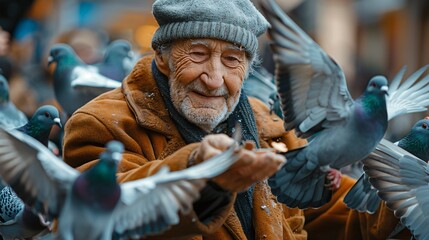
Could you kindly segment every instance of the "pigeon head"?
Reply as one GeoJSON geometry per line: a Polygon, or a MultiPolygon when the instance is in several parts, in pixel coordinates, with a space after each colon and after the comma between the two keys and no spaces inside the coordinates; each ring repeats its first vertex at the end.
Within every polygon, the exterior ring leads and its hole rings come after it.
{"type": "Polygon", "coordinates": [[[0,76],[0,103],[5,103],[9,102],[9,88],[7,80],[1,75],[0,76]]]}
{"type": "Polygon", "coordinates": [[[56,44],[50,49],[50,54],[48,58],[48,65],[52,64],[54,62],[58,63],[62,62],[67,63],[72,65],[74,64],[81,63],[81,62],[72,47],[66,44],[56,44]]]}
{"type": "Polygon", "coordinates": [[[30,120],[30,122],[34,122],[33,123],[43,127],[51,129],[52,126],[55,125],[62,127],[58,109],[51,105],[46,105],[37,109],[30,120]]]}
{"type": "Polygon", "coordinates": [[[106,149],[100,156],[100,160],[91,170],[94,174],[95,178],[99,180],[106,181],[116,180],[115,173],[116,175],[117,166],[119,162],[122,158],[122,154],[124,150],[123,143],[116,141],[111,141],[106,144],[106,149]]]}
{"type": "Polygon", "coordinates": [[[110,156],[106,159],[108,160],[112,160],[116,162],[117,163],[122,160],[122,154],[124,150],[124,146],[121,142],[112,140],[106,144],[106,148],[105,154],[109,155],[110,156]]]}
{"type": "Polygon", "coordinates": [[[111,60],[109,59],[119,58],[117,59],[132,58],[131,44],[127,41],[125,40],[117,40],[111,43],[106,51],[105,59],[103,60],[106,62],[111,60]]]}
{"type": "Polygon", "coordinates": [[[34,138],[46,146],[48,146],[49,140],[49,136],[53,125],[57,125],[62,128],[61,122],[59,116],[59,111],[53,106],[49,105],[45,105],[38,108],[35,112],[30,120],[24,125],[16,129],[27,134],[34,138]]]}
{"type": "Polygon", "coordinates": [[[380,95],[386,95],[388,91],[388,83],[387,79],[383,76],[374,76],[369,82],[367,86],[366,91],[368,93],[380,95]]]}
{"type": "Polygon", "coordinates": [[[402,148],[416,156],[421,159],[425,161],[429,161],[429,119],[425,118],[416,122],[407,135],[398,142],[398,146],[402,148]]]}

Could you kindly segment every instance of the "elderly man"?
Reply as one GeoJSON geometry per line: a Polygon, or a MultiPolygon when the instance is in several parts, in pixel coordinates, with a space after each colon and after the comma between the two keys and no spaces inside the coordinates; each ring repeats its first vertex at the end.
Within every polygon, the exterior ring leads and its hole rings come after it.
{"type": "MultiPolygon", "coordinates": [[[[249,0],[157,0],[153,5],[153,13],[160,26],[151,41],[156,55],[142,58],[123,82],[122,88],[103,94],[75,112],[66,124],[64,143],[64,158],[67,163],[83,171],[94,165],[106,142],[115,139],[124,143],[126,150],[118,169],[118,179],[122,182],[146,177],[155,173],[161,165],[167,165],[173,170],[183,169],[203,161],[227,148],[232,143],[231,135],[237,122],[242,126],[243,140],[252,141],[255,148],[268,148],[274,140],[282,142],[291,150],[306,143],[296,138],[293,133],[284,131],[283,122],[258,100],[246,97],[242,89],[243,82],[256,58],[257,38],[270,25],[249,0]]],[[[161,235],[160,239],[176,238],[195,239],[307,239],[307,233],[304,229],[304,212],[297,209],[290,209],[277,202],[264,180],[276,172],[285,161],[284,157],[270,152],[258,153],[249,148],[240,150],[240,158],[227,172],[211,180],[201,192],[201,199],[194,203],[194,209],[190,214],[182,216],[180,223],[161,235]]],[[[325,207],[308,213],[307,231],[316,239],[339,239],[350,235],[357,239],[385,239],[397,222],[391,213],[378,213],[371,217],[351,212],[343,205],[341,197],[354,182],[346,178],[331,202],[325,207]],[[384,228],[377,228],[380,223],[385,224],[384,228]]]]}

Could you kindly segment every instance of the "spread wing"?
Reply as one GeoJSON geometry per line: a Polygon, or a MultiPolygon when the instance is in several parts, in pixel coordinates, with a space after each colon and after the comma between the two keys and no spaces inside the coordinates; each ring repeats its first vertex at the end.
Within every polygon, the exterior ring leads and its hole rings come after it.
{"type": "Polygon", "coordinates": [[[428,164],[402,149],[386,140],[382,140],[374,153],[368,158],[364,160],[365,172],[369,177],[370,182],[378,191],[379,197],[386,202],[387,207],[393,210],[396,217],[400,218],[401,222],[408,227],[414,236],[418,239],[429,239],[429,230],[427,227],[429,223],[429,208],[426,207],[429,205],[429,169],[428,164]]]}
{"type": "Polygon", "coordinates": [[[78,171],[68,166],[61,160],[56,157],[50,150],[33,138],[23,133],[16,130],[8,130],[0,129],[0,175],[5,182],[10,185],[19,197],[28,205],[43,213],[47,213],[54,217],[58,214],[62,206],[64,198],[68,189],[78,175],[78,171]]]}
{"type": "Polygon", "coordinates": [[[329,123],[344,120],[350,113],[350,109],[353,105],[353,100],[347,88],[345,77],[341,68],[301,29],[289,18],[273,0],[262,3],[262,9],[271,26],[268,32],[272,40],[271,47],[273,51],[276,68],[275,72],[278,91],[282,105],[286,130],[296,129],[297,134],[307,137],[320,130],[320,127],[329,127],[329,123]]]}
{"type": "Polygon", "coordinates": [[[165,168],[161,170],[156,174],[147,178],[125,183],[121,185],[122,191],[120,205],[115,208],[115,212],[113,216],[115,234],[124,237],[139,238],[151,234],[161,232],[167,229],[171,226],[179,222],[179,212],[189,212],[192,207],[193,202],[198,199],[200,190],[205,186],[206,180],[214,177],[224,172],[236,161],[238,157],[235,150],[237,144],[233,144],[229,149],[206,161],[189,168],[180,171],[170,172],[165,168]]]}
{"type": "Polygon", "coordinates": [[[429,104],[429,75],[426,75],[422,78],[423,73],[428,69],[429,65],[426,65],[415,72],[411,75],[401,84],[404,74],[406,70],[406,66],[402,67],[401,69],[391,82],[388,93],[389,94],[387,103],[388,117],[389,120],[394,118],[394,117],[409,113],[419,112],[426,111],[429,104]],[[420,81],[416,80],[420,79],[420,81]]]}

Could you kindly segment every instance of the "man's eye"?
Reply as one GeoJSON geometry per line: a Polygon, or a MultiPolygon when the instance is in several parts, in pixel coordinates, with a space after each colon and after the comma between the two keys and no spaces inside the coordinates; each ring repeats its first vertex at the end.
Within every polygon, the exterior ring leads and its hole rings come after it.
{"type": "Polygon", "coordinates": [[[208,58],[208,54],[204,52],[196,51],[194,51],[190,53],[190,56],[193,61],[200,62],[206,60],[208,58]]]}
{"type": "Polygon", "coordinates": [[[224,61],[225,62],[223,63],[229,67],[235,67],[239,66],[241,62],[239,58],[232,56],[225,56],[226,57],[223,57],[224,61]]]}

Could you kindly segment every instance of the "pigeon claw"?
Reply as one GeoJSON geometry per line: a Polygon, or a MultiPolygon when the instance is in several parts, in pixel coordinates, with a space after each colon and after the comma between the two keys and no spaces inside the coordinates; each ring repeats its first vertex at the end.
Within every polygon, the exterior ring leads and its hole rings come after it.
{"type": "Polygon", "coordinates": [[[326,179],[325,187],[328,189],[333,191],[339,189],[341,182],[342,175],[340,171],[335,169],[329,169],[325,181],[326,179]]]}

